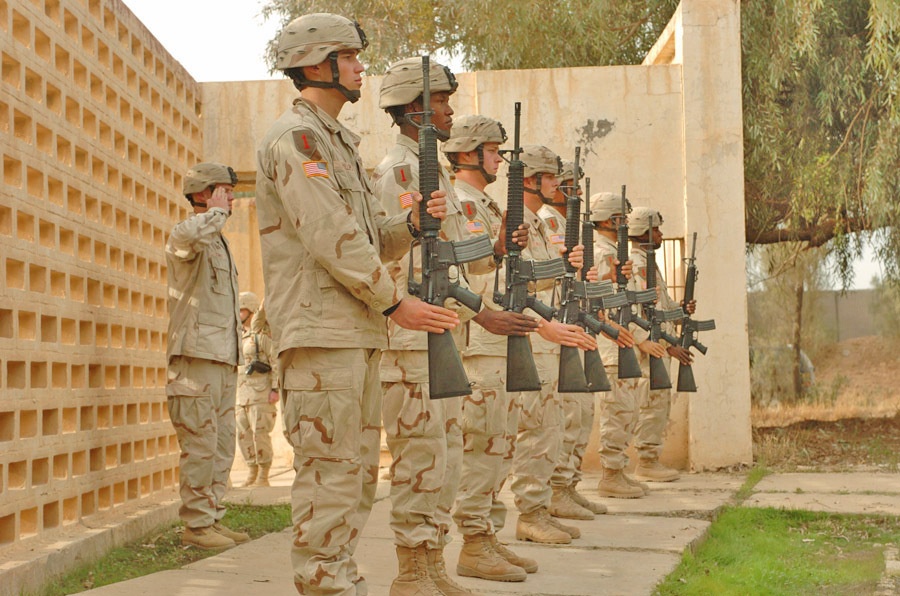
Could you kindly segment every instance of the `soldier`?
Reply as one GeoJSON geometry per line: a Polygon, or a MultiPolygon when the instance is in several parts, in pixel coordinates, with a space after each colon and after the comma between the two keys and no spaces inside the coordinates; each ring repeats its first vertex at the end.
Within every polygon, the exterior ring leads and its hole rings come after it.
{"type": "MultiPolygon", "coordinates": [[[[678,345],[669,345],[650,341],[648,332],[637,327],[635,334],[641,353],[642,378],[639,386],[638,403],[638,416],[634,432],[639,461],[634,474],[635,479],[646,481],[667,482],[677,480],[680,476],[679,472],[662,464],[659,460],[670,409],[671,389],[651,390],[649,382],[649,356],[663,357],[668,370],[671,356],[688,366],[692,361],[691,352],[678,345]]],[[[661,248],[663,236],[660,227],[664,220],[658,211],[644,207],[636,207],[629,218],[629,236],[632,248],[631,255],[635,275],[629,283],[636,289],[647,289],[647,245],[652,243],[655,249],[661,248]]],[[[671,310],[680,307],[669,295],[661,272],[657,265],[656,280],[658,299],[656,307],[663,310],[671,310]]],[[[689,315],[694,312],[696,302],[692,301],[684,307],[689,315]]],[[[674,334],[674,323],[665,323],[670,336],[674,334]]]]}
{"type": "MultiPolygon", "coordinates": [[[[284,27],[277,44],[276,67],[290,78],[301,94],[268,131],[258,149],[257,202],[266,292],[266,309],[278,351],[285,433],[294,450],[295,477],[292,488],[293,539],[292,554],[296,588],[300,594],[367,594],[366,584],[352,557],[373,503],[377,481],[381,425],[380,349],[386,347],[384,316],[404,327],[440,333],[459,324],[454,312],[403,296],[381,261],[400,258],[418,231],[418,210],[388,218],[374,195],[357,149],[359,137],[336,120],[345,102],[359,100],[363,69],[357,54],[368,44],[359,24],[334,14],[320,13],[301,16],[284,27]]],[[[428,202],[428,213],[440,219],[447,213],[442,193],[436,191],[428,202]]],[[[413,202],[423,200],[416,192],[413,202]]]]}
{"type": "MultiPolygon", "coordinates": [[[[463,448],[460,399],[432,400],[429,395],[426,334],[406,331],[389,323],[389,348],[382,356],[381,374],[384,384],[383,415],[388,446],[392,456],[391,475],[391,526],[394,532],[400,571],[391,588],[391,594],[397,596],[436,589],[446,595],[472,594],[447,575],[443,555],[451,523],[451,513],[460,478],[463,448]],[[427,560],[427,578],[419,574],[418,560],[427,560]]],[[[457,87],[456,79],[448,69],[435,62],[430,63],[430,106],[422,106],[423,72],[421,57],[400,60],[390,66],[382,83],[379,106],[387,112],[400,130],[396,144],[376,168],[374,175],[376,192],[387,212],[401,214],[412,207],[408,200],[409,193],[418,189],[418,129],[407,114],[433,110],[432,123],[442,140],[450,135],[453,112],[448,100],[457,87]]],[[[461,317],[471,318],[495,333],[526,333],[535,326],[527,317],[484,308],[477,314],[462,308],[461,317]]],[[[447,194],[447,216],[442,223],[441,234],[448,240],[466,239],[472,236],[445,169],[440,168],[439,185],[447,194]]],[[[418,270],[420,254],[416,252],[405,256],[402,262],[392,264],[391,272],[400,287],[406,287],[410,257],[418,270]]],[[[460,268],[462,283],[467,273],[491,273],[495,267],[493,258],[488,257],[460,268]]],[[[464,346],[464,328],[454,334],[458,347],[464,346]]]]}
{"type": "Polygon", "coordinates": [[[238,445],[250,472],[243,486],[269,486],[268,478],[273,458],[271,435],[276,419],[276,403],[279,398],[276,356],[268,325],[264,324],[261,330],[251,329],[251,323],[260,311],[259,298],[253,292],[242,292],[239,297],[240,315],[243,327],[241,340],[242,358],[238,371],[236,422],[238,430],[238,445]]]}
{"type": "MultiPolygon", "coordinates": [[[[601,342],[600,353],[613,389],[601,394],[599,414],[600,438],[600,452],[603,474],[598,486],[599,496],[617,498],[639,498],[645,496],[649,490],[646,485],[633,479],[624,472],[627,462],[625,451],[632,437],[636,420],[636,413],[640,379],[618,379],[618,346],[610,342],[601,342]]],[[[604,192],[591,196],[591,218],[596,232],[595,241],[595,263],[598,269],[598,277],[615,281],[617,260],[617,227],[621,218],[627,218],[628,214],[621,213],[621,198],[614,193],[604,192]]],[[[630,278],[633,265],[630,260],[622,266],[626,277],[630,278]]]]}
{"type": "Polygon", "coordinates": [[[181,543],[207,549],[227,548],[250,540],[247,534],[230,530],[221,523],[226,510],[222,503],[234,457],[235,443],[235,368],[239,360],[239,327],[237,273],[227,243],[221,232],[230,213],[236,175],[230,167],[215,163],[201,163],[190,169],[183,178],[183,192],[193,209],[193,215],[173,228],[166,245],[169,319],[167,349],[167,406],[181,449],[179,485],[182,502],[179,514],[185,525],[181,543]]]}
{"type": "MultiPolygon", "coordinates": [[[[558,461],[551,480],[552,492],[551,502],[548,511],[553,517],[581,520],[591,520],[598,514],[606,513],[607,509],[602,503],[591,501],[576,491],[576,487],[582,477],[581,466],[594,421],[594,393],[560,393],[560,399],[562,403],[564,432],[558,461]]],[[[559,187],[550,200],[544,203],[538,213],[545,222],[550,241],[559,247],[564,247],[567,211],[566,193],[575,187],[573,161],[563,161],[559,187]]]]}
{"type": "MultiPolygon", "coordinates": [[[[559,456],[563,429],[562,408],[557,390],[558,374],[558,345],[568,345],[590,350],[597,347],[597,342],[578,326],[540,320],[537,337],[532,338],[535,361],[542,384],[541,391],[520,393],[522,411],[520,415],[511,487],[519,514],[516,530],[516,539],[555,544],[566,544],[581,536],[576,527],[562,525],[548,514],[552,493],[550,480],[559,456]]],[[[541,207],[558,190],[561,165],[559,157],[545,146],[532,145],[523,147],[525,222],[529,224],[529,243],[522,256],[540,261],[558,257],[561,250],[551,242],[546,223],[537,215],[541,207]]],[[[552,304],[554,291],[552,286],[539,286],[538,298],[546,304],[552,304]]]]}
{"type": "MultiPolygon", "coordinates": [[[[538,565],[533,559],[519,556],[497,540],[496,534],[505,525],[506,507],[497,497],[511,469],[517,431],[519,405],[514,394],[507,394],[505,390],[506,362],[506,337],[488,331],[480,326],[469,323],[468,343],[463,358],[472,387],[472,395],[463,398],[462,410],[463,450],[461,479],[453,517],[464,540],[457,567],[459,575],[499,581],[523,581],[528,573],[536,572],[538,565]]],[[[503,213],[495,201],[485,193],[486,186],[494,181],[501,161],[499,146],[508,139],[500,121],[474,114],[454,121],[449,140],[444,143],[443,150],[456,173],[455,190],[467,220],[466,227],[471,233],[484,234],[495,240],[495,252],[502,254],[505,250],[503,213]]],[[[470,275],[470,288],[481,295],[486,309],[500,309],[493,301],[494,275],[470,275]]],[[[537,329],[537,320],[525,315],[517,315],[532,329],[537,329]]]]}

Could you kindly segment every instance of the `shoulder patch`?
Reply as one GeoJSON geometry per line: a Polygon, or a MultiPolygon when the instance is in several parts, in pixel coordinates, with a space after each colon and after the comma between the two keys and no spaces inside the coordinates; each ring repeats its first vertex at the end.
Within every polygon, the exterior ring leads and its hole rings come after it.
{"type": "Polygon", "coordinates": [[[551,218],[547,218],[546,221],[551,230],[556,231],[558,228],[558,224],[556,219],[552,217],[551,218]]]}
{"type": "Polygon", "coordinates": [[[406,164],[402,164],[394,167],[393,171],[396,183],[402,188],[407,189],[412,182],[412,178],[410,168],[410,166],[406,164]]]}
{"type": "Polygon", "coordinates": [[[327,163],[323,161],[305,161],[302,165],[305,174],[307,178],[316,177],[320,177],[329,178],[327,163]]]}
{"type": "Polygon", "coordinates": [[[413,207],[414,201],[413,192],[407,192],[399,195],[399,202],[402,209],[409,209],[413,207]]]}
{"type": "Polygon", "coordinates": [[[311,129],[297,129],[292,132],[293,139],[295,147],[297,150],[305,155],[311,156],[315,153],[317,144],[316,139],[311,129]]]}
{"type": "Polygon", "coordinates": [[[460,201],[463,213],[470,222],[474,220],[476,216],[477,212],[476,207],[474,201],[460,201]]]}

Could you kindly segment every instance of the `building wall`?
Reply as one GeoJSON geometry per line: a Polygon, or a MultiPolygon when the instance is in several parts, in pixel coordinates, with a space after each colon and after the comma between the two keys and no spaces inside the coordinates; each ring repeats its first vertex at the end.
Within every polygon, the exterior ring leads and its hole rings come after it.
{"type": "Polygon", "coordinates": [[[170,227],[187,214],[187,203],[179,194],[184,168],[202,157],[199,86],[119,0],[0,0],[0,308],[0,547],[49,532],[177,485],[178,447],[165,407],[166,271],[163,248],[170,227]]]}

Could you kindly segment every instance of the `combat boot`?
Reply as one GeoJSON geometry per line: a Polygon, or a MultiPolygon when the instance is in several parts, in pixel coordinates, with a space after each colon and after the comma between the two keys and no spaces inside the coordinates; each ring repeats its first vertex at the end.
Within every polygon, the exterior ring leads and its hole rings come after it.
{"type": "Polygon", "coordinates": [[[656,459],[641,459],[634,473],[634,477],[638,480],[658,482],[670,482],[680,478],[679,472],[662,464],[656,459]]]}
{"type": "Polygon", "coordinates": [[[443,596],[441,592],[430,577],[428,572],[427,549],[425,544],[421,544],[415,548],[396,546],[399,571],[397,578],[391,583],[390,596],[443,596]]]}
{"type": "Polygon", "coordinates": [[[556,527],[550,523],[551,518],[545,508],[540,508],[532,512],[525,514],[520,514],[517,521],[516,532],[516,540],[530,541],[547,544],[567,544],[571,543],[572,538],[570,534],[556,527]]]}
{"type": "Polygon", "coordinates": [[[461,576],[481,578],[486,580],[516,582],[525,581],[527,575],[524,569],[510,563],[492,548],[489,536],[484,534],[469,536],[464,536],[464,543],[461,550],[457,567],[457,574],[461,576]]]}
{"type": "Polygon", "coordinates": [[[536,560],[518,555],[497,539],[496,534],[489,534],[489,538],[491,545],[495,552],[511,564],[522,568],[528,573],[534,573],[538,571],[538,565],[536,560]]]}
{"type": "Polygon", "coordinates": [[[649,487],[646,483],[636,480],[630,475],[623,471],[622,476],[629,485],[640,488],[643,491],[644,495],[648,495],[651,492],[649,487]]]}
{"type": "Polygon", "coordinates": [[[576,527],[564,524],[563,524],[557,519],[547,514],[547,522],[554,527],[565,532],[573,539],[577,539],[581,537],[581,531],[576,527]]]}
{"type": "Polygon", "coordinates": [[[271,464],[261,465],[259,471],[259,475],[255,483],[256,486],[266,487],[270,486],[269,479],[269,475],[271,464]]]}
{"type": "Polygon", "coordinates": [[[552,489],[552,495],[550,504],[548,510],[551,516],[560,518],[582,520],[591,520],[595,518],[594,513],[575,502],[565,486],[554,486],[552,489]]]}
{"type": "Polygon", "coordinates": [[[603,467],[603,474],[598,486],[598,492],[601,497],[622,498],[639,498],[644,496],[644,492],[640,487],[629,484],[626,479],[621,469],[611,469],[603,467]]]}
{"type": "Polygon", "coordinates": [[[196,528],[185,527],[182,536],[182,545],[187,546],[193,546],[207,550],[213,550],[231,548],[237,544],[233,540],[215,531],[212,526],[196,528]]]}
{"type": "Polygon", "coordinates": [[[446,596],[481,596],[477,593],[472,591],[457,583],[447,574],[445,562],[443,556],[443,548],[436,549],[427,549],[426,553],[429,576],[442,594],[446,596]]]}
{"type": "Polygon", "coordinates": [[[604,514],[608,511],[606,506],[601,503],[590,500],[578,492],[575,485],[570,485],[567,489],[573,501],[579,505],[595,514],[604,514]]]}
{"type": "Polygon", "coordinates": [[[219,522],[215,522],[212,527],[215,532],[230,539],[237,544],[245,543],[251,541],[250,537],[247,533],[239,532],[230,529],[219,522]]]}
{"type": "Polygon", "coordinates": [[[257,478],[258,474],[259,467],[256,465],[250,465],[248,468],[248,475],[246,481],[240,486],[245,487],[249,487],[253,485],[257,478]]]}

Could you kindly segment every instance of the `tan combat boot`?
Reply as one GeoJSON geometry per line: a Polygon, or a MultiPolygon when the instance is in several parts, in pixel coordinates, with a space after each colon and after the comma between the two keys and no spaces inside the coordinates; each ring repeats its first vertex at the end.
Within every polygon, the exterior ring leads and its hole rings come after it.
{"type": "Polygon", "coordinates": [[[464,544],[461,550],[457,567],[457,574],[461,576],[481,578],[486,580],[516,582],[525,581],[527,574],[523,568],[511,564],[493,549],[488,535],[481,534],[470,536],[464,536],[464,544]]]}
{"type": "Polygon", "coordinates": [[[657,459],[641,459],[635,471],[634,476],[637,480],[657,482],[670,482],[680,478],[679,472],[662,464],[657,459]]]}
{"type": "Polygon", "coordinates": [[[235,544],[240,544],[248,542],[252,539],[247,533],[239,532],[230,529],[219,522],[217,522],[212,525],[213,530],[219,534],[232,540],[235,544]]]}
{"type": "Polygon", "coordinates": [[[548,511],[552,517],[581,520],[591,520],[595,518],[594,513],[575,502],[565,486],[554,486],[552,489],[552,496],[548,511]]]}
{"type": "Polygon", "coordinates": [[[426,549],[425,543],[415,548],[396,546],[399,570],[397,578],[391,583],[390,596],[443,596],[441,592],[429,576],[426,549]]]}
{"type": "Polygon", "coordinates": [[[442,594],[446,596],[480,596],[478,593],[471,591],[453,580],[447,573],[446,566],[443,556],[443,548],[436,549],[427,549],[426,552],[429,576],[442,594]]]}
{"type": "Polygon", "coordinates": [[[566,532],[556,527],[550,523],[551,518],[545,508],[541,508],[526,514],[520,514],[517,521],[516,532],[516,540],[530,541],[547,544],[567,544],[571,543],[572,537],[566,532]]]}
{"type": "Polygon", "coordinates": [[[266,487],[270,486],[269,480],[270,464],[260,465],[259,475],[254,485],[259,486],[266,487]]]}
{"type": "Polygon", "coordinates": [[[563,524],[557,519],[549,515],[549,512],[547,515],[547,522],[554,527],[567,533],[573,539],[577,539],[581,537],[581,532],[577,527],[563,524]]]}
{"type": "Polygon", "coordinates": [[[575,485],[567,486],[567,489],[573,501],[579,505],[595,514],[604,514],[608,511],[606,506],[601,503],[590,500],[578,492],[575,485]]]}
{"type": "Polygon", "coordinates": [[[636,480],[630,475],[624,472],[624,469],[622,475],[626,482],[632,486],[640,488],[643,491],[644,495],[648,495],[651,492],[649,487],[646,483],[636,480]]]}
{"type": "Polygon", "coordinates": [[[248,468],[249,471],[246,481],[240,486],[245,487],[249,487],[253,485],[257,478],[258,474],[259,467],[256,465],[250,465],[248,468]]]}
{"type": "Polygon", "coordinates": [[[489,538],[491,545],[495,552],[511,564],[522,568],[528,573],[534,573],[538,571],[538,565],[536,560],[518,555],[497,539],[496,534],[490,534],[489,538]]]}
{"type": "Polygon", "coordinates": [[[182,537],[182,545],[187,546],[194,546],[202,549],[211,550],[224,549],[233,547],[237,544],[233,540],[215,531],[212,526],[196,528],[185,527],[182,537]]]}
{"type": "Polygon", "coordinates": [[[621,469],[611,469],[603,467],[603,474],[598,486],[598,492],[601,497],[622,498],[638,498],[643,497],[645,493],[640,487],[629,484],[626,479],[621,469]]]}

